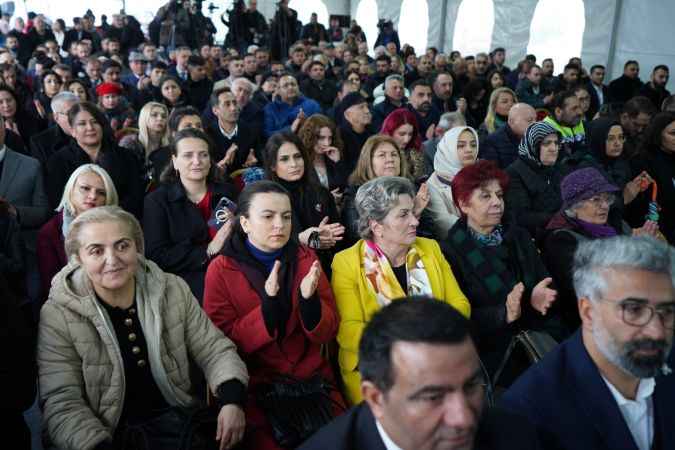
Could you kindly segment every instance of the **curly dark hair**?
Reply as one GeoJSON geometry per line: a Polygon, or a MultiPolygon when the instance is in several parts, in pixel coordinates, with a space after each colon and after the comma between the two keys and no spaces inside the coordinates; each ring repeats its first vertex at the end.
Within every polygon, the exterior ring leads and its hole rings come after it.
{"type": "Polygon", "coordinates": [[[325,127],[329,128],[333,135],[333,140],[332,145],[339,149],[341,156],[343,153],[344,145],[339,131],[334,121],[325,115],[315,114],[304,121],[297,134],[305,149],[308,153],[309,158],[313,160],[315,155],[313,150],[318,140],[320,130],[325,127]]]}

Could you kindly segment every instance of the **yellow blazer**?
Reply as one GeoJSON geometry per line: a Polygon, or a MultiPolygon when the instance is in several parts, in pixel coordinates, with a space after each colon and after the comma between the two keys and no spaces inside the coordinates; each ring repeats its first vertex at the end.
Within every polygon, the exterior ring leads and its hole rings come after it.
{"type": "MultiPolygon", "coordinates": [[[[363,330],[373,315],[379,308],[375,296],[366,280],[362,258],[364,241],[360,240],[353,246],[336,254],[332,263],[332,286],[341,319],[337,337],[339,348],[339,363],[348,401],[352,404],[358,404],[362,399],[360,389],[361,378],[357,368],[358,364],[358,347],[363,330]]],[[[468,318],[470,314],[470,303],[462,292],[448,263],[441,252],[439,244],[435,240],[418,237],[413,244],[423,263],[429,279],[434,297],[451,305],[468,318]]]]}

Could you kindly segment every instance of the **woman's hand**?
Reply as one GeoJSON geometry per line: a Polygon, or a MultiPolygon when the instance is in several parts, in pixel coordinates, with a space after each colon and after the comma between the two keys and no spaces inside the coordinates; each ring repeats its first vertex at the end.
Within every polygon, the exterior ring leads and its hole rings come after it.
{"type": "Polygon", "coordinates": [[[331,146],[324,149],[323,152],[327,158],[336,163],[340,161],[341,157],[339,149],[335,147],[331,146]]]}
{"type": "Polygon", "coordinates": [[[640,192],[645,191],[653,181],[650,175],[645,171],[643,171],[636,177],[632,180],[628,182],[624,188],[623,192],[623,196],[624,204],[628,204],[634,200],[640,192]]]}
{"type": "Polygon", "coordinates": [[[207,254],[210,258],[220,252],[225,242],[231,233],[233,226],[233,222],[229,216],[228,216],[223,224],[207,247],[207,254]]]}
{"type": "Polygon", "coordinates": [[[301,107],[298,114],[292,123],[291,127],[291,131],[296,134],[305,118],[305,116],[304,112],[301,107]]]}
{"type": "Polygon", "coordinates": [[[316,291],[320,277],[321,269],[319,262],[315,260],[312,265],[310,269],[301,282],[300,287],[300,291],[303,299],[309,299],[313,296],[316,291]]]}
{"type": "Polygon", "coordinates": [[[553,290],[548,287],[552,282],[552,278],[548,277],[540,281],[534,288],[531,295],[530,303],[534,309],[544,315],[545,315],[557,297],[557,291],[553,290]]]}
{"type": "Polygon", "coordinates": [[[414,202],[414,207],[413,214],[418,218],[421,216],[422,212],[427,206],[430,200],[430,195],[427,183],[422,183],[415,197],[414,202]]]}
{"type": "Polygon", "coordinates": [[[272,269],[266,281],[264,286],[266,294],[270,297],[275,297],[280,289],[278,280],[280,267],[281,265],[280,261],[276,260],[272,269]]]}
{"type": "Polygon", "coordinates": [[[328,223],[329,218],[326,216],[321,222],[318,227],[312,227],[307,229],[300,233],[298,237],[301,244],[309,246],[309,241],[310,235],[314,232],[319,232],[319,242],[318,249],[325,249],[333,247],[337,242],[343,239],[345,228],[341,223],[328,223]]]}
{"type": "Polygon", "coordinates": [[[656,237],[659,231],[658,223],[654,221],[647,220],[641,228],[633,229],[633,236],[647,236],[656,237]]]}
{"type": "Polygon", "coordinates": [[[511,292],[507,295],[506,306],[507,315],[506,318],[507,323],[511,323],[518,319],[521,315],[521,301],[524,290],[524,284],[520,282],[515,285],[511,292]]]}
{"type": "Polygon", "coordinates": [[[220,442],[219,449],[223,450],[232,448],[241,441],[244,435],[246,422],[244,411],[237,405],[229,404],[222,407],[219,413],[217,421],[217,429],[216,440],[220,442]]]}

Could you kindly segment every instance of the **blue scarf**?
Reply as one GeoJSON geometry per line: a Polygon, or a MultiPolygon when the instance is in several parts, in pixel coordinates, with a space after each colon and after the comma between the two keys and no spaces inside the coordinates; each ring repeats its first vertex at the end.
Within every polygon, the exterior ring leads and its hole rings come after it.
{"type": "Polygon", "coordinates": [[[283,248],[271,253],[262,251],[256,247],[247,239],[246,239],[245,243],[249,251],[254,258],[264,265],[268,276],[271,271],[275,261],[278,260],[282,253],[283,248]]]}

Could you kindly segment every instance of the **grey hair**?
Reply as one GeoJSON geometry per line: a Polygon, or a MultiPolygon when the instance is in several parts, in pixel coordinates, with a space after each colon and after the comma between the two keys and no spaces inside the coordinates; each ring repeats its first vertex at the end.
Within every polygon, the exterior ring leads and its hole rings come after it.
{"type": "Polygon", "coordinates": [[[655,273],[667,274],[671,280],[671,284],[675,287],[675,250],[668,245],[652,237],[615,236],[610,238],[589,240],[580,243],[575,253],[573,263],[573,284],[577,298],[587,298],[592,301],[597,301],[607,291],[608,283],[602,273],[609,269],[623,269],[642,270],[655,273]]]}
{"type": "Polygon", "coordinates": [[[258,88],[256,84],[252,83],[251,81],[244,77],[240,77],[232,81],[232,82],[231,86],[233,90],[237,84],[245,84],[248,88],[251,93],[255,92],[258,88]]]}
{"type": "Polygon", "coordinates": [[[464,116],[461,112],[456,111],[454,112],[447,112],[441,115],[438,123],[437,128],[445,130],[449,130],[452,128],[459,126],[466,126],[466,120],[464,116]]]}
{"type": "Polygon", "coordinates": [[[384,83],[385,89],[387,88],[389,83],[393,81],[398,81],[404,84],[404,77],[398,74],[392,74],[388,76],[385,79],[384,83]]]}
{"type": "Polygon", "coordinates": [[[79,97],[75,94],[66,90],[55,95],[52,99],[50,104],[52,111],[57,112],[63,112],[63,108],[65,104],[71,104],[71,106],[79,102],[79,97]]]}
{"type": "Polygon", "coordinates": [[[137,219],[131,214],[116,206],[101,206],[86,211],[81,214],[71,223],[70,228],[65,240],[65,248],[67,259],[77,258],[81,244],[79,237],[82,228],[89,224],[96,223],[121,223],[126,226],[129,233],[129,237],[135,242],[137,253],[144,254],[144,239],[141,227],[137,219]]]}
{"type": "Polygon", "coordinates": [[[355,204],[358,215],[358,232],[361,237],[366,240],[372,240],[373,234],[370,225],[372,220],[381,223],[392,209],[398,204],[400,195],[410,195],[414,200],[415,194],[415,190],[411,181],[406,178],[393,176],[386,176],[376,178],[365,183],[358,190],[355,199],[355,204]]]}

